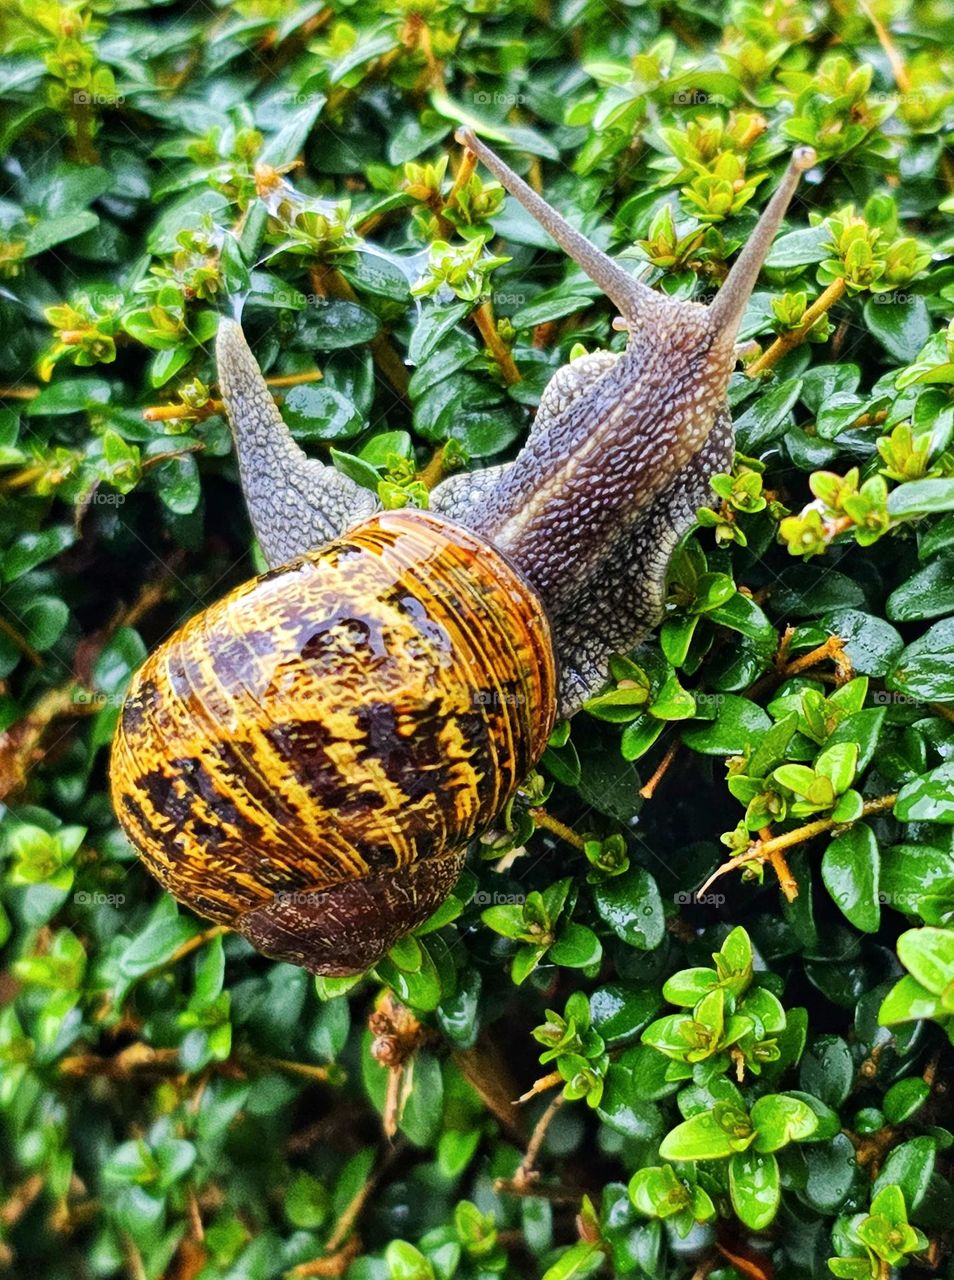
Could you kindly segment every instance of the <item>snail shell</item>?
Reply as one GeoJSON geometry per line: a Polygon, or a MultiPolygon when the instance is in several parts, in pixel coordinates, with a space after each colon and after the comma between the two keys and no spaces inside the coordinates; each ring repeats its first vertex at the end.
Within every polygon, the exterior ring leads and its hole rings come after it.
{"type": "Polygon", "coordinates": [[[114,806],[127,835],[163,886],[196,912],[234,927],[262,952],[319,973],[346,974],[364,970],[443,902],[459,874],[467,842],[490,826],[542,753],[556,716],[556,672],[549,626],[538,597],[499,552],[475,534],[425,511],[402,510],[375,514],[314,553],[244,584],[182,626],[149,657],[132,681],[114,743],[111,773],[114,806]]]}

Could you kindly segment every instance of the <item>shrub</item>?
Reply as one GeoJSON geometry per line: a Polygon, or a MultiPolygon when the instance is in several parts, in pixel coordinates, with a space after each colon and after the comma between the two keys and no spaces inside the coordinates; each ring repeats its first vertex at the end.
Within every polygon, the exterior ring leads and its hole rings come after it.
{"type": "Polygon", "coordinates": [[[477,3],[142,5],[133,0],[15,0],[1,14],[3,194],[0,198],[0,714],[3,994],[0,1010],[1,1251],[18,1274],[196,1280],[347,1275],[352,1280],[470,1280],[497,1275],[699,1278],[951,1275],[950,1076],[954,1035],[954,325],[952,315],[951,15],[941,6],[733,0],[728,6],[477,3]],[[622,345],[611,307],[452,142],[456,125],[474,124],[565,211],[659,290],[706,299],[747,235],[792,146],[808,141],[820,155],[770,256],[743,328],[750,347],[730,389],[739,454],[674,557],[665,623],[643,647],[615,661],[610,686],[557,732],[513,808],[474,850],[450,903],[363,979],[316,981],[181,911],[145,874],[119,834],[105,790],[105,759],[129,673],[178,622],[262,566],[245,518],[209,349],[219,316],[244,302],[244,324],[296,438],[395,506],[424,502],[439,475],[512,457],[551,373],[581,350],[622,345]]]}

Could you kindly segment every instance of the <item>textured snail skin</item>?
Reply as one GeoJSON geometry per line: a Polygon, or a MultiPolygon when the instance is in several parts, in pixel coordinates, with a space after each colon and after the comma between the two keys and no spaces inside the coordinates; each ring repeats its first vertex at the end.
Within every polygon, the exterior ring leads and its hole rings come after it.
{"type": "Polygon", "coordinates": [[[555,717],[556,672],[547,619],[533,591],[500,554],[472,533],[428,512],[396,511],[376,514],[318,551],[243,585],[187,623],[149,657],[134,679],[114,742],[111,772],[114,806],[126,833],[164,887],[196,912],[237,928],[262,952],[326,975],[363,971],[445,899],[457,878],[467,841],[489,827],[542,753],[555,717]]]}

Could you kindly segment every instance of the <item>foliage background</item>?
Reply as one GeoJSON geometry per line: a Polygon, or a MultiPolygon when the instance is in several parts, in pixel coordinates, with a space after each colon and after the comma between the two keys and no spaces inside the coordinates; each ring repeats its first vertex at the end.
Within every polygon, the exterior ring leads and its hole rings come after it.
{"type": "Polygon", "coordinates": [[[353,1279],[610,1274],[680,1278],[950,1275],[954,700],[954,339],[952,303],[951,8],[942,2],[599,3],[167,4],[17,1],[1,11],[0,202],[0,781],[3,785],[0,1022],[0,1255],[20,1275],[202,1278],[348,1274],[353,1279]],[[741,460],[674,564],[670,614],[660,636],[615,669],[612,689],[556,737],[510,820],[476,849],[449,909],[359,984],[317,983],[180,912],[142,871],[117,831],[105,790],[105,759],[125,682],[150,645],[257,567],[209,355],[218,315],[237,306],[297,438],[397,503],[420,501],[441,470],[511,457],[549,375],[579,347],[619,346],[611,308],[485,175],[464,169],[453,127],[472,122],[575,221],[661,290],[710,297],[796,141],[819,150],[750,308],[742,336],[758,343],[732,384],[741,460]],[[728,856],[735,862],[698,897],[693,893],[728,856]]]}

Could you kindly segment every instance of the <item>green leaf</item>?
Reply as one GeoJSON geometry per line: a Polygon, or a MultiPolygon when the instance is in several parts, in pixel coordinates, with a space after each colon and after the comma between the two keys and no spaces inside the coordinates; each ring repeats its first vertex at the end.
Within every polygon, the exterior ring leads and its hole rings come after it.
{"type": "Polygon", "coordinates": [[[948,618],[933,625],[919,638],[905,648],[887,682],[888,688],[922,701],[954,702],[954,619],[948,618]]]}
{"type": "Polygon", "coordinates": [[[751,1144],[755,1135],[751,1130],[747,1132],[741,1116],[737,1130],[720,1123],[711,1112],[703,1112],[679,1124],[667,1134],[659,1148],[660,1155],[666,1159],[691,1161],[721,1159],[743,1150],[751,1144]]]}
{"type": "Polygon", "coordinates": [[[822,877],[831,896],[846,917],[856,928],[869,933],[877,932],[880,922],[880,901],[879,897],[880,857],[878,842],[871,828],[861,821],[829,842],[822,860],[822,877]]]}
{"type": "Polygon", "coordinates": [[[784,432],[791,411],[801,395],[803,384],[801,378],[791,378],[781,382],[770,390],[759,395],[742,415],[736,419],[735,426],[737,446],[742,453],[755,454],[784,432]]]}
{"type": "Polygon", "coordinates": [[[892,1186],[899,1190],[909,1213],[916,1213],[928,1190],[935,1165],[936,1145],[934,1138],[925,1136],[913,1138],[893,1148],[882,1165],[872,1189],[875,1196],[892,1186]]]}
{"type": "Polygon", "coordinates": [[[120,971],[125,978],[137,978],[161,966],[171,959],[175,952],[197,932],[194,923],[178,915],[174,904],[167,898],[155,912],[151,923],[134,938],[122,953],[119,963],[120,971]]]}
{"type": "Polygon", "coordinates": [[[305,348],[320,351],[329,351],[353,347],[371,341],[379,332],[379,322],[372,312],[359,304],[347,301],[325,300],[300,314],[298,342],[305,348]]]}
{"type": "Polygon", "coordinates": [[[895,817],[901,822],[930,822],[954,824],[954,763],[949,763],[932,770],[902,787],[898,794],[894,810],[895,817]]]}
{"type": "Polygon", "coordinates": [[[751,1149],[731,1155],[728,1168],[729,1186],[733,1209],[740,1220],[752,1230],[763,1230],[774,1220],[779,1208],[781,1197],[780,1173],[776,1156],[751,1149]]]}
{"type": "Polygon", "coordinates": [[[37,533],[21,533],[10,545],[3,558],[3,580],[8,583],[14,581],[39,565],[58,556],[76,541],[76,532],[68,526],[54,526],[37,533]]]}
{"type": "Polygon", "coordinates": [[[924,1018],[932,1018],[938,1016],[943,1012],[939,997],[910,976],[905,976],[898,981],[887,994],[881,1004],[878,1016],[881,1024],[888,1026],[924,1018]]]}
{"type": "Polygon", "coordinates": [[[573,922],[569,922],[562,927],[556,942],[549,948],[548,957],[554,964],[570,968],[584,968],[599,962],[602,956],[602,945],[592,930],[584,925],[573,922]]]}
{"type": "Polygon", "coordinates": [[[763,709],[746,698],[731,694],[718,695],[718,704],[715,720],[698,725],[687,726],[682,732],[683,741],[693,750],[705,754],[720,755],[741,754],[750,741],[758,742],[761,736],[772,727],[772,721],[763,709]]]}
{"type": "Polygon", "coordinates": [[[290,388],[283,405],[283,415],[296,440],[337,440],[350,438],[360,433],[364,425],[363,417],[349,400],[340,392],[330,387],[313,384],[304,384],[290,388]]]}
{"type": "Polygon", "coordinates": [[[652,950],[661,943],[665,930],[665,919],[658,889],[654,878],[642,868],[634,867],[629,872],[594,885],[592,891],[594,904],[600,916],[616,935],[629,945],[642,950],[652,950]]]}
{"type": "Polygon", "coordinates": [[[838,636],[842,641],[853,670],[862,675],[881,677],[888,675],[896,665],[904,647],[904,641],[896,629],[880,617],[854,609],[843,609],[824,614],[820,620],[821,624],[829,634],[838,636]]]}
{"type": "Polygon", "coordinates": [[[799,1079],[802,1087],[806,1092],[815,1096],[828,1106],[834,1108],[841,1106],[850,1094],[855,1075],[855,1066],[848,1045],[840,1036],[822,1035],[814,1039],[803,1054],[799,1069],[799,1079]]]}
{"type": "Polygon", "coordinates": [[[888,496],[888,512],[895,519],[918,519],[930,515],[954,510],[954,479],[928,478],[899,484],[888,496]]]}
{"type": "Polygon", "coordinates": [[[812,1135],[818,1126],[818,1119],[805,1102],[789,1095],[777,1094],[763,1096],[756,1101],[751,1112],[751,1119],[756,1131],[754,1141],[755,1150],[763,1153],[776,1151],[794,1141],[800,1141],[812,1135]]]}
{"type": "Polygon", "coordinates": [[[888,1090],[884,1097],[883,1106],[886,1119],[891,1125],[899,1125],[911,1119],[928,1099],[931,1093],[930,1085],[921,1077],[909,1077],[895,1082],[888,1090]]]}
{"type": "Polygon", "coordinates": [[[899,958],[915,979],[934,994],[943,995],[954,981],[954,931],[931,927],[909,930],[899,937],[897,946],[899,958]]]}
{"type": "Polygon", "coordinates": [[[888,353],[903,365],[914,361],[932,333],[931,319],[926,302],[922,297],[915,295],[904,301],[893,301],[890,295],[875,295],[868,298],[864,307],[864,319],[869,330],[879,341],[888,353]]]}
{"type": "Polygon", "coordinates": [[[954,609],[954,555],[941,555],[911,576],[907,581],[893,591],[886,602],[886,613],[893,621],[904,622],[924,620],[951,613],[954,609]]]}

